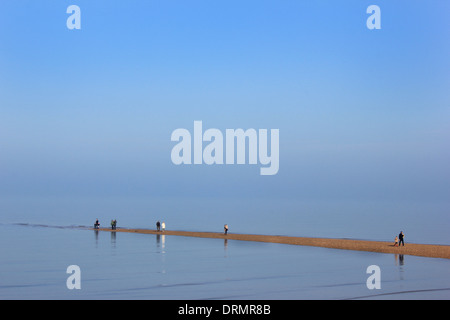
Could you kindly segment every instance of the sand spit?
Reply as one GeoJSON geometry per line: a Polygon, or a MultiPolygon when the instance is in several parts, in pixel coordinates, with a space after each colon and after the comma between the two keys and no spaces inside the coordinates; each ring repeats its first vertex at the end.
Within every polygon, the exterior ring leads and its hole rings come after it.
{"type": "Polygon", "coordinates": [[[99,231],[121,232],[125,232],[145,234],[157,234],[171,236],[178,236],[222,239],[246,241],[251,241],[298,245],[319,247],[348,250],[410,255],[426,257],[450,259],[450,246],[444,245],[436,245],[408,243],[403,247],[394,247],[393,242],[372,241],[345,239],[318,238],[268,235],[237,234],[229,233],[226,235],[222,233],[182,231],[173,231],[167,230],[163,231],[159,231],[148,229],[136,229],[120,228],[113,230],[106,228],[100,228],[99,231]]]}

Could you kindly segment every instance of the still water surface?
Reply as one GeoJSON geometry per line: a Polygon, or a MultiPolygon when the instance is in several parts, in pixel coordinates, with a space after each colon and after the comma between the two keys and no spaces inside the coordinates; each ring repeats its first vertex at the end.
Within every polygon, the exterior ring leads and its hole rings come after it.
{"type": "Polygon", "coordinates": [[[110,232],[88,230],[81,227],[63,227],[29,224],[0,224],[0,299],[233,299],[446,299],[450,298],[450,260],[441,259],[296,246],[277,244],[172,236],[110,232]],[[68,265],[79,265],[81,272],[81,290],[69,290],[65,284],[69,276],[66,272],[68,265]],[[381,290],[369,290],[365,283],[370,275],[365,272],[369,265],[378,265],[381,270],[381,290]]]}

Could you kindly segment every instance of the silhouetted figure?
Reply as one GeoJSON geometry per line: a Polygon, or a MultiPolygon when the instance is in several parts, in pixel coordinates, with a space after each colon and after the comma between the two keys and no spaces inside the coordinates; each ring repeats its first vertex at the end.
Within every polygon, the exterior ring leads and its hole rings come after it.
{"type": "Polygon", "coordinates": [[[160,221],[157,221],[156,225],[157,229],[157,231],[160,231],[160,221]]]}
{"type": "Polygon", "coordinates": [[[402,231],[401,231],[398,237],[399,239],[399,247],[402,243],[404,247],[404,235],[402,231]]]}
{"type": "Polygon", "coordinates": [[[97,218],[96,221],[94,224],[94,229],[99,229],[100,224],[97,218]]]}
{"type": "Polygon", "coordinates": [[[224,234],[227,235],[228,231],[228,226],[226,223],[224,226],[224,234]]]}

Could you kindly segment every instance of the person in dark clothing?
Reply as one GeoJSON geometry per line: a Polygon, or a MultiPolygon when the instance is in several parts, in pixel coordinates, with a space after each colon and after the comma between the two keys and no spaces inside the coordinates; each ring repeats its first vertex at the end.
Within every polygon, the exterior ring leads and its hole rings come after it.
{"type": "Polygon", "coordinates": [[[99,229],[99,226],[100,224],[97,218],[96,221],[94,225],[94,229],[99,229]]]}
{"type": "Polygon", "coordinates": [[[404,247],[404,235],[402,231],[401,231],[398,237],[399,239],[399,247],[402,243],[404,247]]]}
{"type": "Polygon", "coordinates": [[[157,221],[156,225],[157,229],[157,231],[160,231],[160,221],[157,221]]]}

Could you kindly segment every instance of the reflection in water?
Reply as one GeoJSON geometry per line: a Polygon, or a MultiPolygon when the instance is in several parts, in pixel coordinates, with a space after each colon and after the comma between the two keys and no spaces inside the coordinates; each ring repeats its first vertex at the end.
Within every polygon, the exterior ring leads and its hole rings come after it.
{"type": "Polygon", "coordinates": [[[159,251],[159,253],[165,253],[165,235],[156,234],[157,248],[162,250],[159,251]]]}
{"type": "Polygon", "coordinates": [[[224,239],[224,257],[227,257],[228,241],[228,239],[224,239]]]}
{"type": "Polygon", "coordinates": [[[156,237],[157,247],[158,251],[156,252],[161,253],[161,273],[164,274],[166,273],[165,262],[165,235],[163,235],[157,234],[156,237]]]}
{"type": "Polygon", "coordinates": [[[95,236],[96,249],[97,247],[98,249],[98,237],[99,231],[98,230],[94,230],[95,236]]]}
{"type": "Polygon", "coordinates": [[[395,265],[398,265],[403,266],[404,264],[404,255],[402,254],[395,254],[395,265]]]}
{"type": "Polygon", "coordinates": [[[404,255],[402,254],[395,254],[395,265],[398,266],[399,266],[400,276],[400,280],[404,280],[403,276],[404,270],[403,265],[404,267],[404,255]]]}
{"type": "Polygon", "coordinates": [[[113,231],[111,233],[111,244],[113,248],[116,248],[116,233],[117,232],[113,231]]]}

